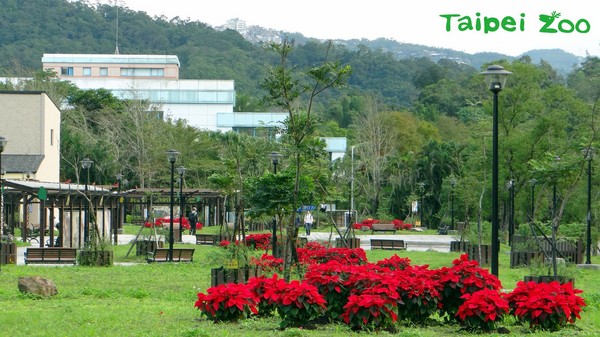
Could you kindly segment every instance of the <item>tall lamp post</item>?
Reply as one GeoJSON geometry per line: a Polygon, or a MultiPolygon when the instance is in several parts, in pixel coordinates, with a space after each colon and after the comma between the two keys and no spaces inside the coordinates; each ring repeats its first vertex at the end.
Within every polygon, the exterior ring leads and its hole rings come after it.
{"type": "Polygon", "coordinates": [[[117,188],[117,213],[116,222],[114,225],[113,231],[114,239],[114,244],[117,245],[118,243],[118,229],[121,225],[121,183],[123,179],[123,175],[119,172],[116,176],[116,178],[118,183],[117,188]]]}
{"type": "Polygon", "coordinates": [[[177,150],[172,149],[167,151],[167,157],[169,162],[171,166],[170,171],[170,216],[169,239],[169,261],[172,262],[173,260],[174,230],[173,220],[174,206],[174,165],[176,161],[179,154],[177,150]]]}
{"type": "Polygon", "coordinates": [[[510,200],[509,227],[509,244],[512,248],[512,245],[515,227],[514,229],[514,195],[515,197],[514,188],[514,181],[515,180],[511,179],[508,184],[510,196],[510,200]]]}
{"type": "MultiPolygon", "coordinates": [[[[2,176],[3,172],[2,168],[1,159],[2,153],[7,143],[7,138],[0,136],[0,255],[2,251],[2,237],[4,233],[4,207],[3,186],[3,182],[4,178],[2,176]]],[[[0,271],[2,264],[0,261],[0,271]]]]}
{"type": "Polygon", "coordinates": [[[418,208],[419,215],[420,217],[420,221],[421,227],[425,227],[425,225],[423,221],[424,205],[424,186],[425,186],[424,182],[421,182],[417,185],[419,185],[420,193],[420,204],[418,208]]]}
{"type": "Polygon", "coordinates": [[[349,227],[352,226],[353,221],[354,217],[353,218],[354,212],[353,214],[354,208],[354,152],[355,146],[352,146],[351,149],[351,190],[350,211],[350,222],[348,225],[349,227]]]}
{"type": "Polygon", "coordinates": [[[456,181],[453,177],[450,181],[451,187],[452,188],[451,191],[451,229],[454,230],[454,190],[456,183],[456,181]]]}
{"type": "Polygon", "coordinates": [[[183,177],[185,173],[186,169],[184,166],[179,166],[177,169],[177,173],[178,173],[180,178],[179,181],[180,188],[179,195],[180,207],[179,218],[180,223],[179,225],[180,239],[182,242],[183,234],[183,225],[184,211],[185,203],[184,205],[183,188],[183,177]]]}
{"type": "Polygon", "coordinates": [[[3,187],[3,182],[4,178],[1,175],[5,174],[4,173],[4,169],[3,171],[1,161],[2,157],[1,156],[7,143],[7,139],[4,137],[0,136],[0,185],[1,197],[0,195],[1,200],[0,213],[0,242],[1,240],[1,236],[3,235],[4,231],[4,208],[3,187]]]}
{"type": "MultiPolygon", "coordinates": [[[[273,255],[274,257],[278,257],[277,246],[277,219],[276,214],[273,219],[272,232],[272,249],[273,255]]],[[[277,166],[279,162],[279,159],[283,156],[278,152],[274,151],[269,154],[269,158],[270,158],[273,165],[273,172],[275,176],[277,173],[277,166]]]]}
{"type": "Polygon", "coordinates": [[[492,248],[491,265],[491,274],[498,276],[499,239],[498,197],[498,95],[505,85],[507,76],[513,73],[505,70],[502,66],[496,65],[491,65],[487,70],[480,73],[484,77],[489,90],[493,93],[493,128],[492,151],[493,155],[492,162],[492,209],[491,213],[492,223],[491,250],[492,248]]]}
{"type": "Polygon", "coordinates": [[[592,148],[588,148],[584,150],[585,159],[588,163],[587,174],[588,172],[587,187],[587,214],[586,218],[587,222],[586,236],[587,234],[586,251],[586,260],[585,264],[591,264],[591,247],[592,243],[591,236],[591,224],[592,220],[591,205],[591,197],[592,175],[592,161],[594,153],[592,148]]]}
{"type": "Polygon", "coordinates": [[[84,227],[84,243],[86,247],[89,243],[90,238],[89,227],[90,220],[89,203],[90,202],[88,192],[89,176],[89,172],[90,168],[93,163],[89,158],[85,157],[81,162],[82,167],[85,171],[85,187],[84,189],[86,198],[84,208],[85,212],[84,227]]]}
{"type": "Polygon", "coordinates": [[[533,178],[529,180],[529,182],[531,185],[531,212],[530,221],[533,222],[534,222],[535,207],[535,186],[537,182],[537,180],[533,178]]]}

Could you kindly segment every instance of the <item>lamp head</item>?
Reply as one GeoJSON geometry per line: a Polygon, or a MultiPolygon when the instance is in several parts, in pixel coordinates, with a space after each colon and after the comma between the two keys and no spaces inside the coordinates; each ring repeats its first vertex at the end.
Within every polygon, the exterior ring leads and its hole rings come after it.
{"type": "Polygon", "coordinates": [[[179,166],[177,169],[177,173],[181,176],[183,176],[185,174],[186,168],[183,166],[179,166]]]}
{"type": "Polygon", "coordinates": [[[584,159],[589,161],[593,159],[594,155],[594,149],[590,147],[589,148],[585,148],[582,150],[583,156],[584,154],[584,159]]]}
{"type": "Polygon", "coordinates": [[[171,149],[166,152],[168,160],[171,164],[175,163],[177,158],[179,154],[179,153],[177,150],[171,149]]]}
{"type": "Polygon", "coordinates": [[[283,156],[278,152],[274,151],[269,154],[269,158],[270,158],[272,163],[275,165],[277,165],[279,161],[279,159],[283,156]]]}
{"type": "Polygon", "coordinates": [[[123,179],[123,175],[121,173],[117,173],[119,174],[116,174],[116,178],[118,182],[119,180],[119,182],[123,179]]]}
{"type": "Polygon", "coordinates": [[[83,170],[84,169],[89,169],[93,163],[88,157],[85,157],[81,162],[83,170]]]}
{"type": "Polygon", "coordinates": [[[493,65],[488,67],[486,71],[480,72],[481,75],[483,75],[489,90],[497,92],[501,91],[505,87],[506,79],[512,72],[505,70],[502,66],[498,65],[493,65]]]}

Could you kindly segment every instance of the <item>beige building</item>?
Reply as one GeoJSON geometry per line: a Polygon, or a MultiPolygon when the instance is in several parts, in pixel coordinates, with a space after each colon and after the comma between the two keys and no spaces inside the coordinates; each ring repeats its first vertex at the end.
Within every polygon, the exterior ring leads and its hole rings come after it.
{"type": "Polygon", "coordinates": [[[44,92],[34,91],[23,92],[17,91],[0,91],[0,136],[5,137],[7,141],[1,160],[1,170],[4,179],[19,180],[29,179],[48,182],[59,182],[60,164],[60,126],[61,112],[44,92]]]}

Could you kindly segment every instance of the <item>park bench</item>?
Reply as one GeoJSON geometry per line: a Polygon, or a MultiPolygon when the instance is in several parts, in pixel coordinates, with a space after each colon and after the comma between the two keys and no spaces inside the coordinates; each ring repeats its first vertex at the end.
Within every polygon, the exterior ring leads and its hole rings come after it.
{"type": "Polygon", "coordinates": [[[218,244],[221,240],[220,241],[221,236],[217,234],[197,234],[195,235],[196,239],[196,244],[199,245],[205,244],[206,245],[213,245],[218,244]]]}
{"type": "Polygon", "coordinates": [[[76,248],[64,247],[46,247],[42,248],[34,247],[28,247],[25,253],[25,264],[39,263],[56,264],[76,264],[76,257],[77,253],[76,248]]]}
{"type": "Polygon", "coordinates": [[[392,239],[370,239],[371,245],[371,249],[376,249],[399,250],[405,250],[407,249],[407,245],[405,244],[404,240],[392,239]]]}
{"type": "MultiPolygon", "coordinates": [[[[172,262],[193,262],[193,255],[196,249],[192,248],[173,248],[173,257],[172,262]]],[[[148,263],[155,262],[170,262],[169,257],[169,248],[158,248],[153,252],[148,254],[147,261],[148,263]]]]}
{"type": "Polygon", "coordinates": [[[397,230],[394,225],[394,224],[389,223],[391,224],[373,224],[371,230],[373,235],[374,232],[392,232],[394,235],[396,231],[397,230]]]}
{"type": "Polygon", "coordinates": [[[448,225],[440,225],[442,226],[438,227],[438,234],[441,235],[448,235],[449,233],[448,234],[449,229],[450,229],[448,225]]]}

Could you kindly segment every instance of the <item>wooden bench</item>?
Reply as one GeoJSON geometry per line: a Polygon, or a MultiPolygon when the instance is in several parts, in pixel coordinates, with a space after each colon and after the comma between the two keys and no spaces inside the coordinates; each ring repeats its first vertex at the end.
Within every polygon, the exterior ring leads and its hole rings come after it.
{"type": "Polygon", "coordinates": [[[393,224],[373,224],[371,230],[373,235],[374,232],[387,232],[391,231],[394,235],[396,231],[397,230],[393,224]]]}
{"type": "Polygon", "coordinates": [[[400,250],[405,250],[407,249],[407,245],[405,244],[404,240],[392,239],[370,239],[371,245],[371,249],[377,249],[400,250]]]}
{"type": "MultiPolygon", "coordinates": [[[[192,248],[173,248],[173,257],[172,262],[193,262],[193,255],[196,249],[192,248]]],[[[154,252],[150,253],[146,259],[148,263],[155,262],[170,262],[169,257],[169,248],[157,248],[154,252]]]]}
{"type": "Polygon", "coordinates": [[[58,264],[76,264],[76,258],[77,252],[76,248],[64,247],[44,247],[46,248],[28,247],[25,253],[25,264],[39,263],[58,264]]]}
{"type": "Polygon", "coordinates": [[[196,239],[196,244],[199,245],[205,244],[206,245],[213,245],[218,244],[221,240],[220,238],[221,236],[217,234],[197,234],[195,235],[196,239]]]}

